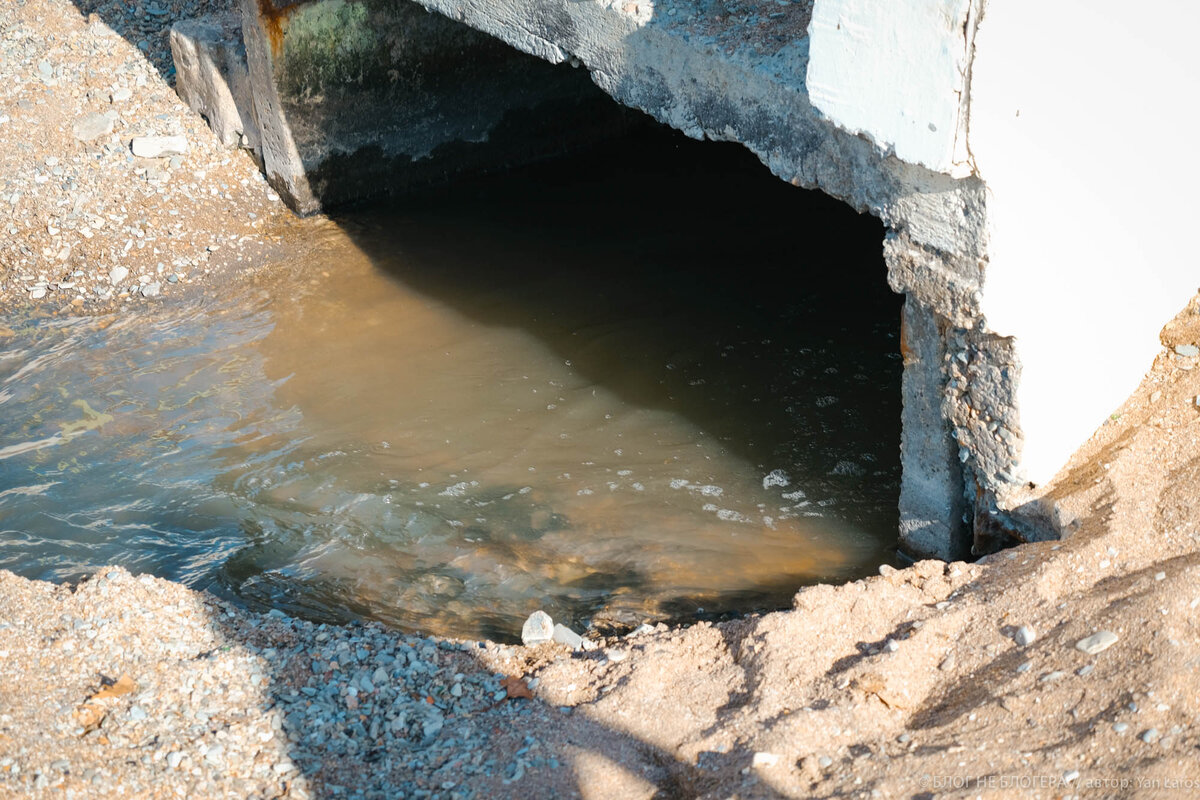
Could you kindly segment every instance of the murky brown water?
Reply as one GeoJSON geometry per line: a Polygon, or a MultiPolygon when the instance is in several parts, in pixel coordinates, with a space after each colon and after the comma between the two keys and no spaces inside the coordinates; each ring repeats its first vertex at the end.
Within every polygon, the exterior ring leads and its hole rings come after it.
{"type": "Polygon", "coordinates": [[[222,299],[171,304],[114,320],[15,320],[0,366],[0,566],[31,576],[66,579],[113,561],[320,619],[375,618],[405,627],[462,635],[512,636],[535,607],[573,624],[686,617],[785,605],[798,584],[866,573],[887,557],[896,535],[899,400],[898,301],[885,290],[876,223],[773,180],[741,152],[651,136],[576,159],[426,196],[392,209],[303,226],[308,234],[287,245],[288,268],[222,299]]]}

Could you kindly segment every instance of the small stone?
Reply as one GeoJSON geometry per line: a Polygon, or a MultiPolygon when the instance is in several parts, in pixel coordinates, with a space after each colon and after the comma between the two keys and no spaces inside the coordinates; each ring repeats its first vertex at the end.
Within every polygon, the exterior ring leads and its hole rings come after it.
{"type": "Polygon", "coordinates": [[[155,158],[181,155],[187,152],[188,147],[186,138],[180,134],[173,136],[151,136],[135,137],[131,142],[131,150],[135,156],[146,158],[155,158]]]}
{"type": "Polygon", "coordinates": [[[1116,634],[1109,631],[1100,631],[1077,642],[1075,646],[1079,650],[1090,655],[1097,654],[1107,649],[1117,642],[1119,638],[1116,634]]]}
{"type": "Polygon", "coordinates": [[[1026,661],[1021,664],[1017,666],[1016,671],[1019,673],[1023,673],[1028,671],[1032,667],[1033,661],[1026,661]]]}
{"type": "Polygon", "coordinates": [[[752,758],[752,765],[755,767],[771,767],[778,763],[780,756],[774,753],[759,751],[761,752],[755,752],[752,758]]]}
{"type": "Polygon", "coordinates": [[[176,273],[172,273],[167,276],[167,282],[173,284],[178,282],[179,278],[176,273]]]}
{"type": "Polygon", "coordinates": [[[114,125],[114,119],[111,115],[92,112],[82,116],[75,121],[72,127],[75,137],[81,141],[90,141],[111,133],[114,125]]]}
{"type": "Polygon", "coordinates": [[[1062,776],[1064,782],[1068,783],[1072,782],[1076,780],[1080,777],[1080,772],[1077,770],[1072,770],[1068,771],[1065,771],[1062,776]]]}
{"type": "Polygon", "coordinates": [[[1154,577],[1155,581],[1161,581],[1166,579],[1166,573],[1162,571],[1155,573],[1154,577]]]}
{"type": "Polygon", "coordinates": [[[1076,674],[1081,677],[1085,677],[1090,674],[1094,671],[1094,665],[1088,664],[1078,670],[1077,670],[1076,674]]]}
{"type": "Polygon", "coordinates": [[[893,639],[889,639],[885,643],[884,648],[889,652],[897,652],[899,649],[899,643],[893,639]]]}
{"type": "Polygon", "coordinates": [[[1014,640],[1017,645],[1021,647],[1025,647],[1033,643],[1036,639],[1036,633],[1033,627],[1022,625],[1015,631],[1014,640]]]}
{"type": "Polygon", "coordinates": [[[1113,731],[1119,734],[1121,734],[1127,731],[1129,727],[1128,723],[1122,722],[1115,722],[1112,727],[1113,731]]]}
{"type": "Polygon", "coordinates": [[[141,293],[143,297],[149,298],[158,296],[161,291],[161,283],[156,281],[144,285],[141,289],[141,293]]]}
{"type": "Polygon", "coordinates": [[[1160,733],[1157,729],[1152,727],[1145,731],[1140,737],[1141,740],[1146,743],[1151,744],[1158,740],[1160,733]]]}
{"type": "Polygon", "coordinates": [[[111,269],[109,275],[109,280],[112,285],[117,285],[123,282],[129,275],[129,269],[123,266],[116,266],[111,269]]]}
{"type": "Polygon", "coordinates": [[[129,709],[128,716],[131,721],[142,721],[148,718],[147,712],[140,706],[134,705],[129,709]]]}
{"type": "Polygon", "coordinates": [[[818,765],[822,768],[827,768],[833,764],[832,759],[828,756],[823,755],[819,757],[817,761],[818,765]]]}
{"type": "Polygon", "coordinates": [[[457,698],[462,697],[463,693],[463,688],[461,683],[456,683],[451,686],[450,693],[452,696],[457,698]]]}
{"type": "Polygon", "coordinates": [[[953,670],[956,664],[956,659],[955,655],[952,651],[941,661],[938,667],[940,671],[949,671],[953,670]]]}
{"type": "Polygon", "coordinates": [[[41,299],[45,297],[47,290],[45,286],[37,286],[30,290],[30,295],[31,299],[41,299]]]}
{"type": "Polygon", "coordinates": [[[126,87],[120,87],[112,92],[110,96],[110,101],[114,103],[126,101],[132,97],[132,90],[126,87]]]}
{"type": "Polygon", "coordinates": [[[543,611],[539,610],[532,613],[525,622],[522,629],[522,641],[527,647],[554,640],[554,624],[552,618],[543,611]]]}
{"type": "Polygon", "coordinates": [[[1195,357],[1200,356],[1200,348],[1193,344],[1178,344],[1180,345],[1175,345],[1174,350],[1176,354],[1182,357],[1195,357]]]}
{"type": "Polygon", "coordinates": [[[583,641],[582,637],[562,624],[555,624],[553,628],[553,639],[554,641],[567,646],[576,651],[582,649],[583,641]]]}
{"type": "Polygon", "coordinates": [[[182,760],[183,754],[179,751],[173,751],[168,754],[166,759],[168,766],[172,769],[178,768],[182,760]]]}

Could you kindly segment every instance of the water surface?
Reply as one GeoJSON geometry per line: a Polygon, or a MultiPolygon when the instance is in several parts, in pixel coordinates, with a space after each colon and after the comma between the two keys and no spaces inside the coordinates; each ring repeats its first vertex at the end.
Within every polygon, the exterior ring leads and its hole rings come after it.
{"type": "Polygon", "coordinates": [[[862,575],[887,559],[896,536],[899,416],[898,300],[885,289],[878,224],[774,179],[742,152],[657,135],[621,142],[581,157],[434,192],[392,208],[304,224],[281,245],[281,265],[244,286],[105,318],[12,320],[0,359],[0,566],[33,577],[67,581],[105,563],[120,563],[268,607],[329,621],[371,617],[406,628],[460,635],[513,636],[527,612],[539,607],[576,626],[687,618],[786,605],[799,584],[862,575]]]}

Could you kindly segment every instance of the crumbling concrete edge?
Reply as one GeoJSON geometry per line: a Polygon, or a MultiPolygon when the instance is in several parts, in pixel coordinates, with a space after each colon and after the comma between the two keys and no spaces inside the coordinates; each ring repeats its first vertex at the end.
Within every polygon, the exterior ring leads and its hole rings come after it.
{"type": "Polygon", "coordinates": [[[296,212],[302,215],[317,213],[321,206],[303,169],[299,151],[284,113],[280,97],[272,76],[275,72],[273,43],[279,39],[280,12],[276,11],[271,0],[241,0],[242,30],[253,93],[253,107],[258,122],[264,172],[269,183],[296,212]]]}

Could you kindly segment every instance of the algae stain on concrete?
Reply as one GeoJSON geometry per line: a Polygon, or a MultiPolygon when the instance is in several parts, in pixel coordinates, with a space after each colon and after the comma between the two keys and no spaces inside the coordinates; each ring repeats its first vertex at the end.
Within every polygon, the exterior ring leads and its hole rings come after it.
{"type": "Polygon", "coordinates": [[[368,8],[363,3],[348,3],[343,0],[327,0],[322,2],[300,7],[289,16],[284,33],[286,41],[283,50],[283,83],[288,93],[294,96],[311,96],[323,93],[327,87],[362,83],[368,74],[386,55],[376,31],[369,24],[368,8]]]}

